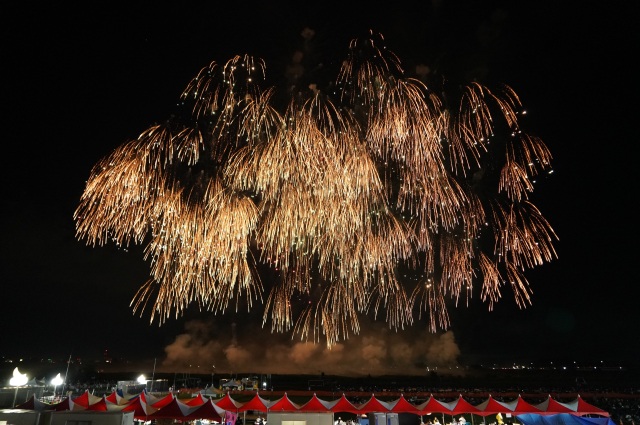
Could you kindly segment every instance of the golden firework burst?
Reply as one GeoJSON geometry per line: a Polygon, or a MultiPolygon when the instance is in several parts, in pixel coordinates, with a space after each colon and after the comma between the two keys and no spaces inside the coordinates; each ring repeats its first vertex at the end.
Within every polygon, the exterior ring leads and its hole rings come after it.
{"type": "Polygon", "coordinates": [[[122,145],[93,168],[74,216],[78,238],[91,245],[144,245],[151,276],[131,302],[135,313],[151,309],[151,321],[166,322],[172,315],[181,316],[193,303],[208,311],[224,314],[231,310],[262,308],[264,324],[270,322],[272,332],[291,332],[304,340],[325,341],[329,347],[360,331],[359,316],[371,314],[398,331],[414,324],[414,314],[428,313],[427,327],[433,332],[450,327],[448,306],[464,299],[468,305],[476,291],[491,309],[502,297],[503,286],[511,287],[518,307],[531,304],[531,290],[523,272],[554,259],[556,234],[527,196],[534,190],[534,176],[551,170],[551,154],[540,138],[524,133],[518,120],[523,106],[510,86],[496,92],[476,82],[464,86],[455,107],[418,80],[405,77],[399,58],[381,45],[382,38],[373,33],[367,38],[354,40],[331,91],[325,92],[314,86],[294,94],[282,112],[273,104],[274,88],[261,89],[267,71],[263,60],[238,55],[221,66],[214,62],[202,69],[180,96],[189,113],[189,120],[174,119],[146,130],[138,138],[122,145]]]}

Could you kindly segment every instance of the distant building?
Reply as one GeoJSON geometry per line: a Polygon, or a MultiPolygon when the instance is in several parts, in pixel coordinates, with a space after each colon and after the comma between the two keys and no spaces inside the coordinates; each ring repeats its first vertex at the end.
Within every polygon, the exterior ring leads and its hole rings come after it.
{"type": "Polygon", "coordinates": [[[125,396],[126,394],[135,395],[140,393],[146,388],[146,384],[141,384],[137,381],[133,380],[126,381],[117,381],[117,389],[121,391],[125,396]]]}
{"type": "Polygon", "coordinates": [[[169,392],[169,383],[167,379],[158,379],[156,380],[148,380],[142,384],[137,381],[117,381],[117,389],[122,391],[123,394],[137,395],[146,389],[149,392],[169,392]]]}

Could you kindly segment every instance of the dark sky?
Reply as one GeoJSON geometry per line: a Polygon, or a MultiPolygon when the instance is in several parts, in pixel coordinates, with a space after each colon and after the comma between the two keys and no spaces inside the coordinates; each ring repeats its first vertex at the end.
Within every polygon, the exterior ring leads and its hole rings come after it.
{"type": "Polygon", "coordinates": [[[406,2],[398,4],[304,2],[294,5],[265,2],[255,7],[243,2],[162,5],[147,1],[120,7],[105,1],[83,9],[47,4],[35,8],[20,6],[2,12],[3,128],[1,276],[2,286],[0,357],[66,358],[70,355],[99,358],[104,349],[116,358],[154,359],[169,367],[190,364],[207,369],[261,368],[260,372],[296,371],[337,373],[375,371],[417,372],[411,364],[416,357],[457,365],[499,362],[544,362],[561,359],[582,363],[635,364],[640,350],[640,315],[637,303],[635,190],[630,186],[637,153],[633,146],[637,91],[633,50],[638,43],[637,31],[632,31],[631,11],[608,3],[578,2],[477,2],[406,2]],[[489,83],[503,82],[514,88],[527,108],[530,131],[543,139],[553,154],[554,174],[537,186],[533,199],[558,234],[558,259],[527,274],[533,290],[533,305],[520,311],[508,295],[490,313],[477,296],[471,308],[461,306],[451,311],[452,327],[447,334],[431,335],[420,322],[402,334],[373,327],[327,354],[321,346],[295,345],[286,336],[269,334],[256,314],[221,317],[194,311],[161,327],[133,314],[129,304],[139,286],[147,280],[148,268],[139,249],[119,250],[112,246],[93,248],[76,239],[73,216],[93,164],[117,147],[171,114],[181,92],[200,69],[213,60],[223,63],[235,55],[251,54],[263,58],[276,79],[302,41],[300,34],[305,27],[315,30],[314,50],[328,67],[343,59],[349,41],[369,28],[381,32],[408,70],[420,63],[453,78],[479,78],[489,83]]]}

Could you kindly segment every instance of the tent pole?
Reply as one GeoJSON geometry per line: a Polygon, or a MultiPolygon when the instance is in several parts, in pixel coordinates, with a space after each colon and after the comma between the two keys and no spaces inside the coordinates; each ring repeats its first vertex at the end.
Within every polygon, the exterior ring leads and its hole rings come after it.
{"type": "Polygon", "coordinates": [[[152,376],[151,387],[150,392],[153,392],[153,386],[155,374],[156,364],[157,358],[154,358],[154,364],[152,376]]]}
{"type": "Polygon", "coordinates": [[[65,386],[66,384],[66,380],[68,375],[69,367],[71,359],[71,353],[70,355],[67,364],[66,372],[65,373],[65,377],[63,381],[62,388],[62,396],[64,393],[65,386]]]}

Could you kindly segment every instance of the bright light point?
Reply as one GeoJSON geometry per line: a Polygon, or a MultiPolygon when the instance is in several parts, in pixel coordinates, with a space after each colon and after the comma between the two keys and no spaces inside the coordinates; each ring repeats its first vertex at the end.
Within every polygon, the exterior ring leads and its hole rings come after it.
{"type": "Polygon", "coordinates": [[[51,381],[51,384],[57,387],[63,383],[63,380],[59,372],[51,381]]]}
{"type": "Polygon", "coordinates": [[[13,386],[21,386],[25,385],[28,381],[28,378],[26,374],[21,374],[18,369],[17,367],[16,367],[13,372],[13,376],[10,380],[10,385],[13,386]]]}

